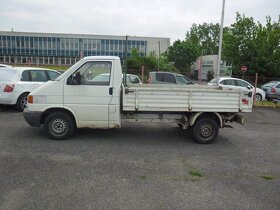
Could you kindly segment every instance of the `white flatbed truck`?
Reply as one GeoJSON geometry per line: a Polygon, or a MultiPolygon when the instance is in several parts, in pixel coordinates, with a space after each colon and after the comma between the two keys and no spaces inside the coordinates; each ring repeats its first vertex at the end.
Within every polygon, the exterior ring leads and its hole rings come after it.
{"type": "Polygon", "coordinates": [[[235,121],[244,125],[244,117],[238,114],[241,112],[251,112],[253,102],[252,93],[238,90],[222,89],[214,87],[195,85],[146,85],[142,84],[125,87],[122,82],[122,71],[119,57],[109,56],[91,56],[82,59],[54,81],[50,81],[29,94],[28,99],[28,108],[24,110],[24,119],[32,126],[38,127],[43,125],[48,136],[52,139],[61,140],[70,138],[74,133],[77,128],[100,128],[104,129],[113,128],[121,128],[122,122],[128,122],[145,123],[149,122],[158,123],[176,123],[183,129],[192,128],[194,140],[199,143],[209,143],[214,141],[218,135],[219,129],[227,126],[226,123],[235,121]]]}

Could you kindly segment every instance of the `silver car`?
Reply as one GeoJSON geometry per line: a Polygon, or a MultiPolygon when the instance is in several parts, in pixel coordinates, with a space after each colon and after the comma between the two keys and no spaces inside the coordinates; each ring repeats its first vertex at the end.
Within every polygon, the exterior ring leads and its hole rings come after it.
{"type": "Polygon", "coordinates": [[[187,85],[194,84],[190,79],[183,75],[171,72],[163,72],[160,71],[156,72],[150,72],[149,75],[148,83],[151,84],[170,84],[187,85]]]}
{"type": "Polygon", "coordinates": [[[266,98],[269,100],[276,99],[280,99],[280,81],[272,81],[268,83],[267,83],[262,86],[262,88],[266,94],[266,98]]]}

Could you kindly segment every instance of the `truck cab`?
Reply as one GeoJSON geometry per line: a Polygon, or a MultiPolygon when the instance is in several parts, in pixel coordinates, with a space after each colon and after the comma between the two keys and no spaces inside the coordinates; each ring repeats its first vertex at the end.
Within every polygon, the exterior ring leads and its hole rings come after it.
{"type": "Polygon", "coordinates": [[[120,60],[118,57],[110,57],[98,57],[98,61],[95,57],[87,57],[82,59],[66,72],[59,77],[54,81],[47,82],[45,85],[32,92],[28,99],[28,109],[25,111],[24,116],[28,123],[34,126],[40,126],[41,123],[46,120],[52,127],[56,128],[57,134],[59,134],[59,128],[62,132],[64,123],[62,119],[54,121],[49,119],[50,118],[49,114],[56,115],[54,113],[71,117],[75,122],[75,127],[106,128],[120,127],[120,94],[122,82],[122,76],[120,60]]]}

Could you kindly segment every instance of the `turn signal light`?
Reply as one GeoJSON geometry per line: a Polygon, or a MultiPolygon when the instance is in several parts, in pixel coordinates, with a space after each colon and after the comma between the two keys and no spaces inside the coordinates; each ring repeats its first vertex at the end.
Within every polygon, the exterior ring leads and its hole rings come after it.
{"type": "Polygon", "coordinates": [[[249,103],[247,99],[243,98],[242,101],[243,104],[248,105],[249,103]]]}
{"type": "Polygon", "coordinates": [[[31,104],[33,103],[33,96],[32,95],[28,95],[28,103],[31,104]]]}
{"type": "Polygon", "coordinates": [[[7,84],[4,89],[3,91],[6,92],[13,92],[13,90],[15,86],[14,84],[7,84]]]}

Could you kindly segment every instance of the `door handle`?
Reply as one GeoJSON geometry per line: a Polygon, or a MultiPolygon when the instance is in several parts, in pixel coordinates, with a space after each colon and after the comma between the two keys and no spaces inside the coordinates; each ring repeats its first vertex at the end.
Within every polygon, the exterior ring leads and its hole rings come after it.
{"type": "Polygon", "coordinates": [[[109,90],[109,95],[113,95],[113,87],[110,87],[109,90]]]}

